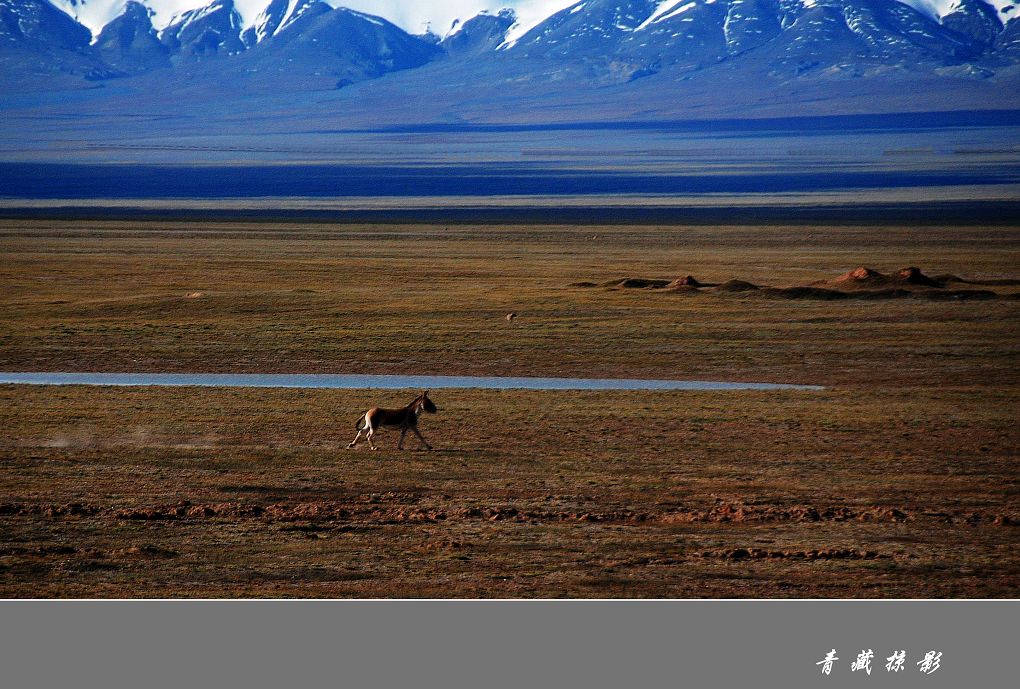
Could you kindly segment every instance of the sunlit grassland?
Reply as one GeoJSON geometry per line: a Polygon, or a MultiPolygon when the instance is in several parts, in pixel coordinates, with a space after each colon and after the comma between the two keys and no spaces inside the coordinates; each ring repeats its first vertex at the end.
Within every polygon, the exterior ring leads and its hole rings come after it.
{"type": "Polygon", "coordinates": [[[1019,232],[1014,228],[646,227],[225,225],[7,222],[0,237],[0,368],[8,370],[217,371],[641,376],[821,383],[824,391],[740,392],[570,392],[439,390],[432,394],[441,410],[421,423],[436,452],[396,452],[396,434],[382,435],[380,452],[344,450],[359,415],[371,404],[398,405],[413,395],[396,391],[0,386],[0,596],[689,596],[914,597],[1017,596],[1020,569],[1016,553],[1018,301],[935,302],[918,299],[831,302],[569,286],[626,277],[741,279],[772,285],[805,284],[864,264],[887,272],[908,265],[975,279],[1017,278],[1019,232]]]}

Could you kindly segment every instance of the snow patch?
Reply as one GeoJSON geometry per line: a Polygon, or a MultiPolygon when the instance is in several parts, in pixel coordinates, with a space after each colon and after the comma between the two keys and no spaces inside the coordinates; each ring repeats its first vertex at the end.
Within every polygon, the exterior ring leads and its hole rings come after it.
{"type": "MultiPolygon", "coordinates": [[[[898,0],[937,21],[959,8],[961,4],[961,0],[898,0]]],[[[987,4],[995,8],[1003,25],[1020,16],[1020,0],[982,0],[987,4]]]]}
{"type": "Polygon", "coordinates": [[[684,0],[664,0],[666,1],[659,2],[655,9],[642,23],[635,28],[635,31],[640,31],[656,21],[664,14],[679,4],[683,4],[684,0]]]}
{"type": "MultiPolygon", "coordinates": [[[[697,2],[680,2],[678,7],[671,8],[669,11],[654,18],[648,23],[656,23],[668,20],[687,12],[697,6],[697,2]]],[[[638,28],[645,28],[643,26],[638,28]]],[[[706,4],[712,4],[710,2],[706,4]]]]}

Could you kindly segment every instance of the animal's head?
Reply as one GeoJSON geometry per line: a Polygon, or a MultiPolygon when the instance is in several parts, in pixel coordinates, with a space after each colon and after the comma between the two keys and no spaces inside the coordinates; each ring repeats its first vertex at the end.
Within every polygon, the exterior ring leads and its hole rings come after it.
{"type": "Polygon", "coordinates": [[[429,413],[435,413],[439,410],[436,406],[428,396],[429,392],[430,391],[426,390],[422,394],[419,399],[421,400],[421,408],[425,411],[429,413]]]}

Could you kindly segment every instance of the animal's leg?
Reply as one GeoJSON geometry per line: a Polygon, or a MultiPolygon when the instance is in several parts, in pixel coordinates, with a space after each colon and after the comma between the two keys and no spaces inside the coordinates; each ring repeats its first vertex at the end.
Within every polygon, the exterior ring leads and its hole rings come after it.
{"type": "Polygon", "coordinates": [[[419,430],[413,425],[411,428],[424,445],[427,450],[432,450],[433,448],[426,440],[419,430]]]}
{"type": "Polygon", "coordinates": [[[355,447],[357,442],[361,437],[362,433],[365,429],[359,429],[355,439],[350,442],[346,449],[351,449],[355,447]]]}
{"type": "Polygon", "coordinates": [[[379,450],[373,443],[373,438],[375,431],[374,427],[368,425],[368,432],[366,436],[369,442],[370,446],[372,450],[379,450]]]}
{"type": "Polygon", "coordinates": [[[400,438],[398,444],[398,450],[403,450],[403,444],[408,428],[406,426],[402,428],[400,438]]]}

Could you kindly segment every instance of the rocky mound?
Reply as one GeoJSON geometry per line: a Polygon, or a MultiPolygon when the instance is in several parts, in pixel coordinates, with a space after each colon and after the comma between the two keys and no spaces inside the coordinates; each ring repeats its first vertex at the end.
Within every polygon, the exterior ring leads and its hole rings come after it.
{"type": "Polygon", "coordinates": [[[913,266],[902,268],[892,275],[888,275],[867,267],[861,266],[839,276],[832,280],[815,282],[809,286],[845,291],[922,288],[942,288],[945,284],[927,276],[918,268],[913,266]]]}
{"type": "Polygon", "coordinates": [[[675,280],[668,285],[670,287],[695,287],[695,288],[704,286],[705,285],[691,275],[686,276],[675,280]]]}
{"type": "Polygon", "coordinates": [[[889,277],[877,271],[867,267],[861,266],[841,275],[828,283],[837,285],[858,286],[864,285],[873,286],[879,283],[887,282],[889,277]]]}
{"type": "Polygon", "coordinates": [[[602,284],[606,287],[612,287],[628,289],[656,289],[665,287],[670,284],[669,280],[641,278],[626,278],[622,280],[615,280],[602,284]]]}
{"type": "MultiPolygon", "coordinates": [[[[904,267],[889,275],[865,266],[860,266],[833,279],[786,287],[761,286],[739,279],[732,279],[720,284],[702,282],[691,275],[671,280],[632,277],[608,281],[599,285],[611,289],[657,289],[680,294],[700,294],[707,288],[717,293],[730,293],[737,294],[754,292],[765,297],[798,300],[822,300],[831,301],[848,299],[873,300],[916,298],[944,301],[959,300],[1020,299],[1020,294],[999,294],[990,290],[954,289],[950,286],[975,285],[1012,285],[1020,281],[1004,279],[981,281],[966,280],[950,273],[930,277],[914,266],[904,267]]],[[[595,287],[593,282],[574,282],[571,287],[595,287]]]]}
{"type": "Polygon", "coordinates": [[[942,284],[923,274],[919,268],[913,267],[907,267],[899,270],[894,277],[895,280],[913,285],[940,288],[944,286],[942,284]]]}
{"type": "Polygon", "coordinates": [[[732,279],[717,286],[715,289],[720,292],[745,292],[759,290],[758,286],[752,283],[736,279],[732,279]]]}
{"type": "Polygon", "coordinates": [[[673,293],[684,294],[700,294],[702,290],[695,286],[689,285],[675,285],[672,283],[665,288],[665,289],[673,293]]]}
{"type": "Polygon", "coordinates": [[[1000,278],[995,278],[979,280],[969,280],[953,274],[941,274],[931,278],[937,282],[946,285],[953,283],[989,286],[1020,286],[1020,279],[1000,278]]]}

